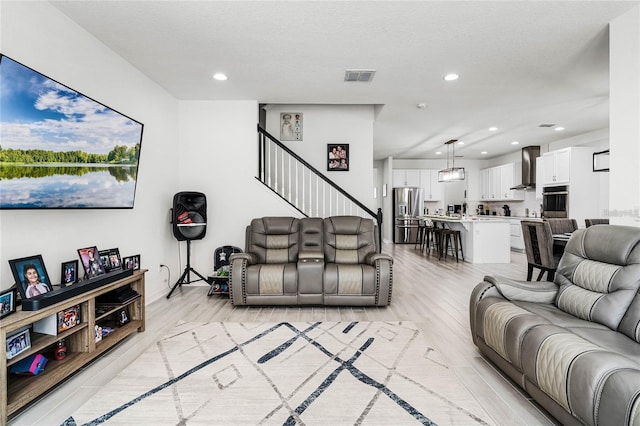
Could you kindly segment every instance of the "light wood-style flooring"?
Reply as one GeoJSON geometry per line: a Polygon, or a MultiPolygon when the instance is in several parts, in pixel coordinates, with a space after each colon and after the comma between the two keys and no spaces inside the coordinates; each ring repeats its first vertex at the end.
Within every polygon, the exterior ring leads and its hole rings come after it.
{"type": "Polygon", "coordinates": [[[474,265],[449,259],[444,261],[415,249],[413,245],[399,245],[385,244],[383,251],[394,256],[394,285],[391,305],[385,308],[363,307],[234,307],[225,296],[206,296],[208,287],[192,284],[175,291],[169,300],[164,297],[147,305],[147,331],[132,336],[16,416],[9,420],[10,425],[59,425],[78,407],[88,400],[102,384],[107,382],[179,321],[226,322],[331,321],[410,321],[416,324],[436,350],[442,353],[457,376],[485,408],[496,425],[552,425],[557,424],[519,389],[483,358],[473,344],[469,329],[468,307],[471,290],[487,274],[500,274],[519,279],[526,279],[526,256],[512,251],[512,263],[503,265],[474,265]]]}

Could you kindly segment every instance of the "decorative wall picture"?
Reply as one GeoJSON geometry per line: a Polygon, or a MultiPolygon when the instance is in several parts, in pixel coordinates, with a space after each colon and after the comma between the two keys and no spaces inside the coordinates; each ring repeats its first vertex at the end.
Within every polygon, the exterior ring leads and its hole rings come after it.
{"type": "Polygon", "coordinates": [[[106,208],[130,209],[134,206],[143,124],[40,73],[4,55],[0,55],[0,101],[2,136],[2,147],[0,154],[0,209],[83,209],[106,208]],[[110,188],[92,192],[91,188],[110,188]]]}
{"type": "Polygon", "coordinates": [[[327,144],[328,157],[327,170],[330,171],[349,171],[349,144],[327,144]]]}
{"type": "Polygon", "coordinates": [[[61,267],[61,287],[63,287],[74,284],[78,281],[78,267],[79,265],[78,260],[72,260],[70,261],[62,262],[61,267]]]}
{"type": "Polygon", "coordinates": [[[105,274],[106,272],[100,260],[98,248],[94,246],[92,247],[78,249],[78,253],[80,258],[87,278],[93,278],[105,274]]]}
{"type": "Polygon", "coordinates": [[[20,291],[22,298],[27,299],[46,293],[52,290],[52,286],[41,255],[35,255],[18,259],[9,260],[10,267],[14,278],[20,291]]]}
{"type": "Polygon", "coordinates": [[[609,162],[610,158],[610,150],[606,150],[602,151],[593,153],[593,172],[609,172],[610,170],[609,162]]]}
{"type": "Polygon", "coordinates": [[[282,141],[302,141],[303,133],[303,114],[294,112],[284,112],[280,114],[280,124],[281,128],[280,139],[282,141]]]}
{"type": "Polygon", "coordinates": [[[122,270],[122,263],[118,247],[106,250],[100,250],[99,253],[101,261],[107,273],[113,271],[122,270]]]}
{"type": "Polygon", "coordinates": [[[140,268],[140,254],[139,254],[131,256],[125,257],[122,261],[124,268],[124,269],[128,269],[139,270],[140,268]]]}
{"type": "Polygon", "coordinates": [[[0,292],[0,318],[7,316],[16,311],[17,288],[11,288],[11,289],[0,292]]]}
{"type": "Polygon", "coordinates": [[[75,305],[57,313],[57,327],[58,333],[60,333],[76,326],[81,323],[81,310],[80,305],[75,305]]]}
{"type": "Polygon", "coordinates": [[[6,355],[7,359],[11,359],[23,352],[27,350],[31,347],[30,332],[28,328],[17,333],[7,337],[6,342],[6,355]]]}

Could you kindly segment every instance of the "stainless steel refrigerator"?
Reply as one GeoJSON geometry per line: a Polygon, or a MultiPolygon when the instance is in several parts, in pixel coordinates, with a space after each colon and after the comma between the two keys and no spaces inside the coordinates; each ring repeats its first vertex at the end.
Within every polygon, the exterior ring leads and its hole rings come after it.
{"type": "Polygon", "coordinates": [[[393,188],[393,195],[394,215],[393,219],[394,223],[394,232],[393,239],[395,243],[416,243],[418,225],[418,221],[417,217],[420,213],[419,203],[420,201],[420,188],[416,187],[393,188]]]}

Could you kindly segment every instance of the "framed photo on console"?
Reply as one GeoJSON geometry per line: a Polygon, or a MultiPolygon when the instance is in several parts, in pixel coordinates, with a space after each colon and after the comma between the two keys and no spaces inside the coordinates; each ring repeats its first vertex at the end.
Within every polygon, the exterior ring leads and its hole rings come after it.
{"type": "Polygon", "coordinates": [[[122,270],[122,262],[118,248],[114,248],[106,250],[99,250],[100,259],[107,273],[113,271],[122,270]]]}
{"type": "Polygon", "coordinates": [[[129,256],[124,258],[122,262],[124,267],[124,269],[128,269],[139,270],[140,268],[140,254],[135,255],[129,256]]]}
{"type": "Polygon", "coordinates": [[[11,289],[0,292],[0,318],[7,316],[16,311],[17,288],[11,288],[11,289]]]}
{"type": "Polygon", "coordinates": [[[11,359],[23,352],[27,350],[31,347],[30,332],[28,328],[23,330],[6,338],[6,355],[7,359],[11,359]]]}
{"type": "Polygon", "coordinates": [[[63,287],[74,284],[78,281],[78,267],[79,265],[78,260],[72,260],[70,261],[62,262],[61,267],[61,287],[63,287]]]}
{"type": "Polygon", "coordinates": [[[9,260],[10,267],[14,278],[23,299],[28,299],[48,292],[52,290],[52,286],[41,255],[35,255],[18,259],[9,260]]]}
{"type": "Polygon", "coordinates": [[[94,246],[92,247],[82,248],[77,250],[83,266],[85,272],[85,276],[89,278],[93,278],[105,274],[105,270],[103,265],[100,259],[99,254],[98,248],[94,246]]]}
{"type": "Polygon", "coordinates": [[[81,310],[80,305],[76,305],[61,311],[57,313],[57,329],[58,333],[61,333],[80,324],[81,322],[81,310]]]}
{"type": "Polygon", "coordinates": [[[130,321],[127,307],[123,307],[125,308],[118,310],[116,316],[116,320],[119,326],[122,326],[126,324],[130,321]]]}

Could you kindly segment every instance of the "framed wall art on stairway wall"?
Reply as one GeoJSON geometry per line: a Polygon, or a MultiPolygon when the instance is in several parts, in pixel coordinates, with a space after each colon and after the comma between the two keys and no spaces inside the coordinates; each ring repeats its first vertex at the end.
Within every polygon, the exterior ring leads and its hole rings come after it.
{"type": "Polygon", "coordinates": [[[327,144],[327,171],[349,171],[349,144],[327,144]]]}
{"type": "Polygon", "coordinates": [[[299,112],[282,112],[280,115],[280,129],[281,127],[280,140],[283,141],[302,141],[303,133],[303,114],[299,112]]]}

